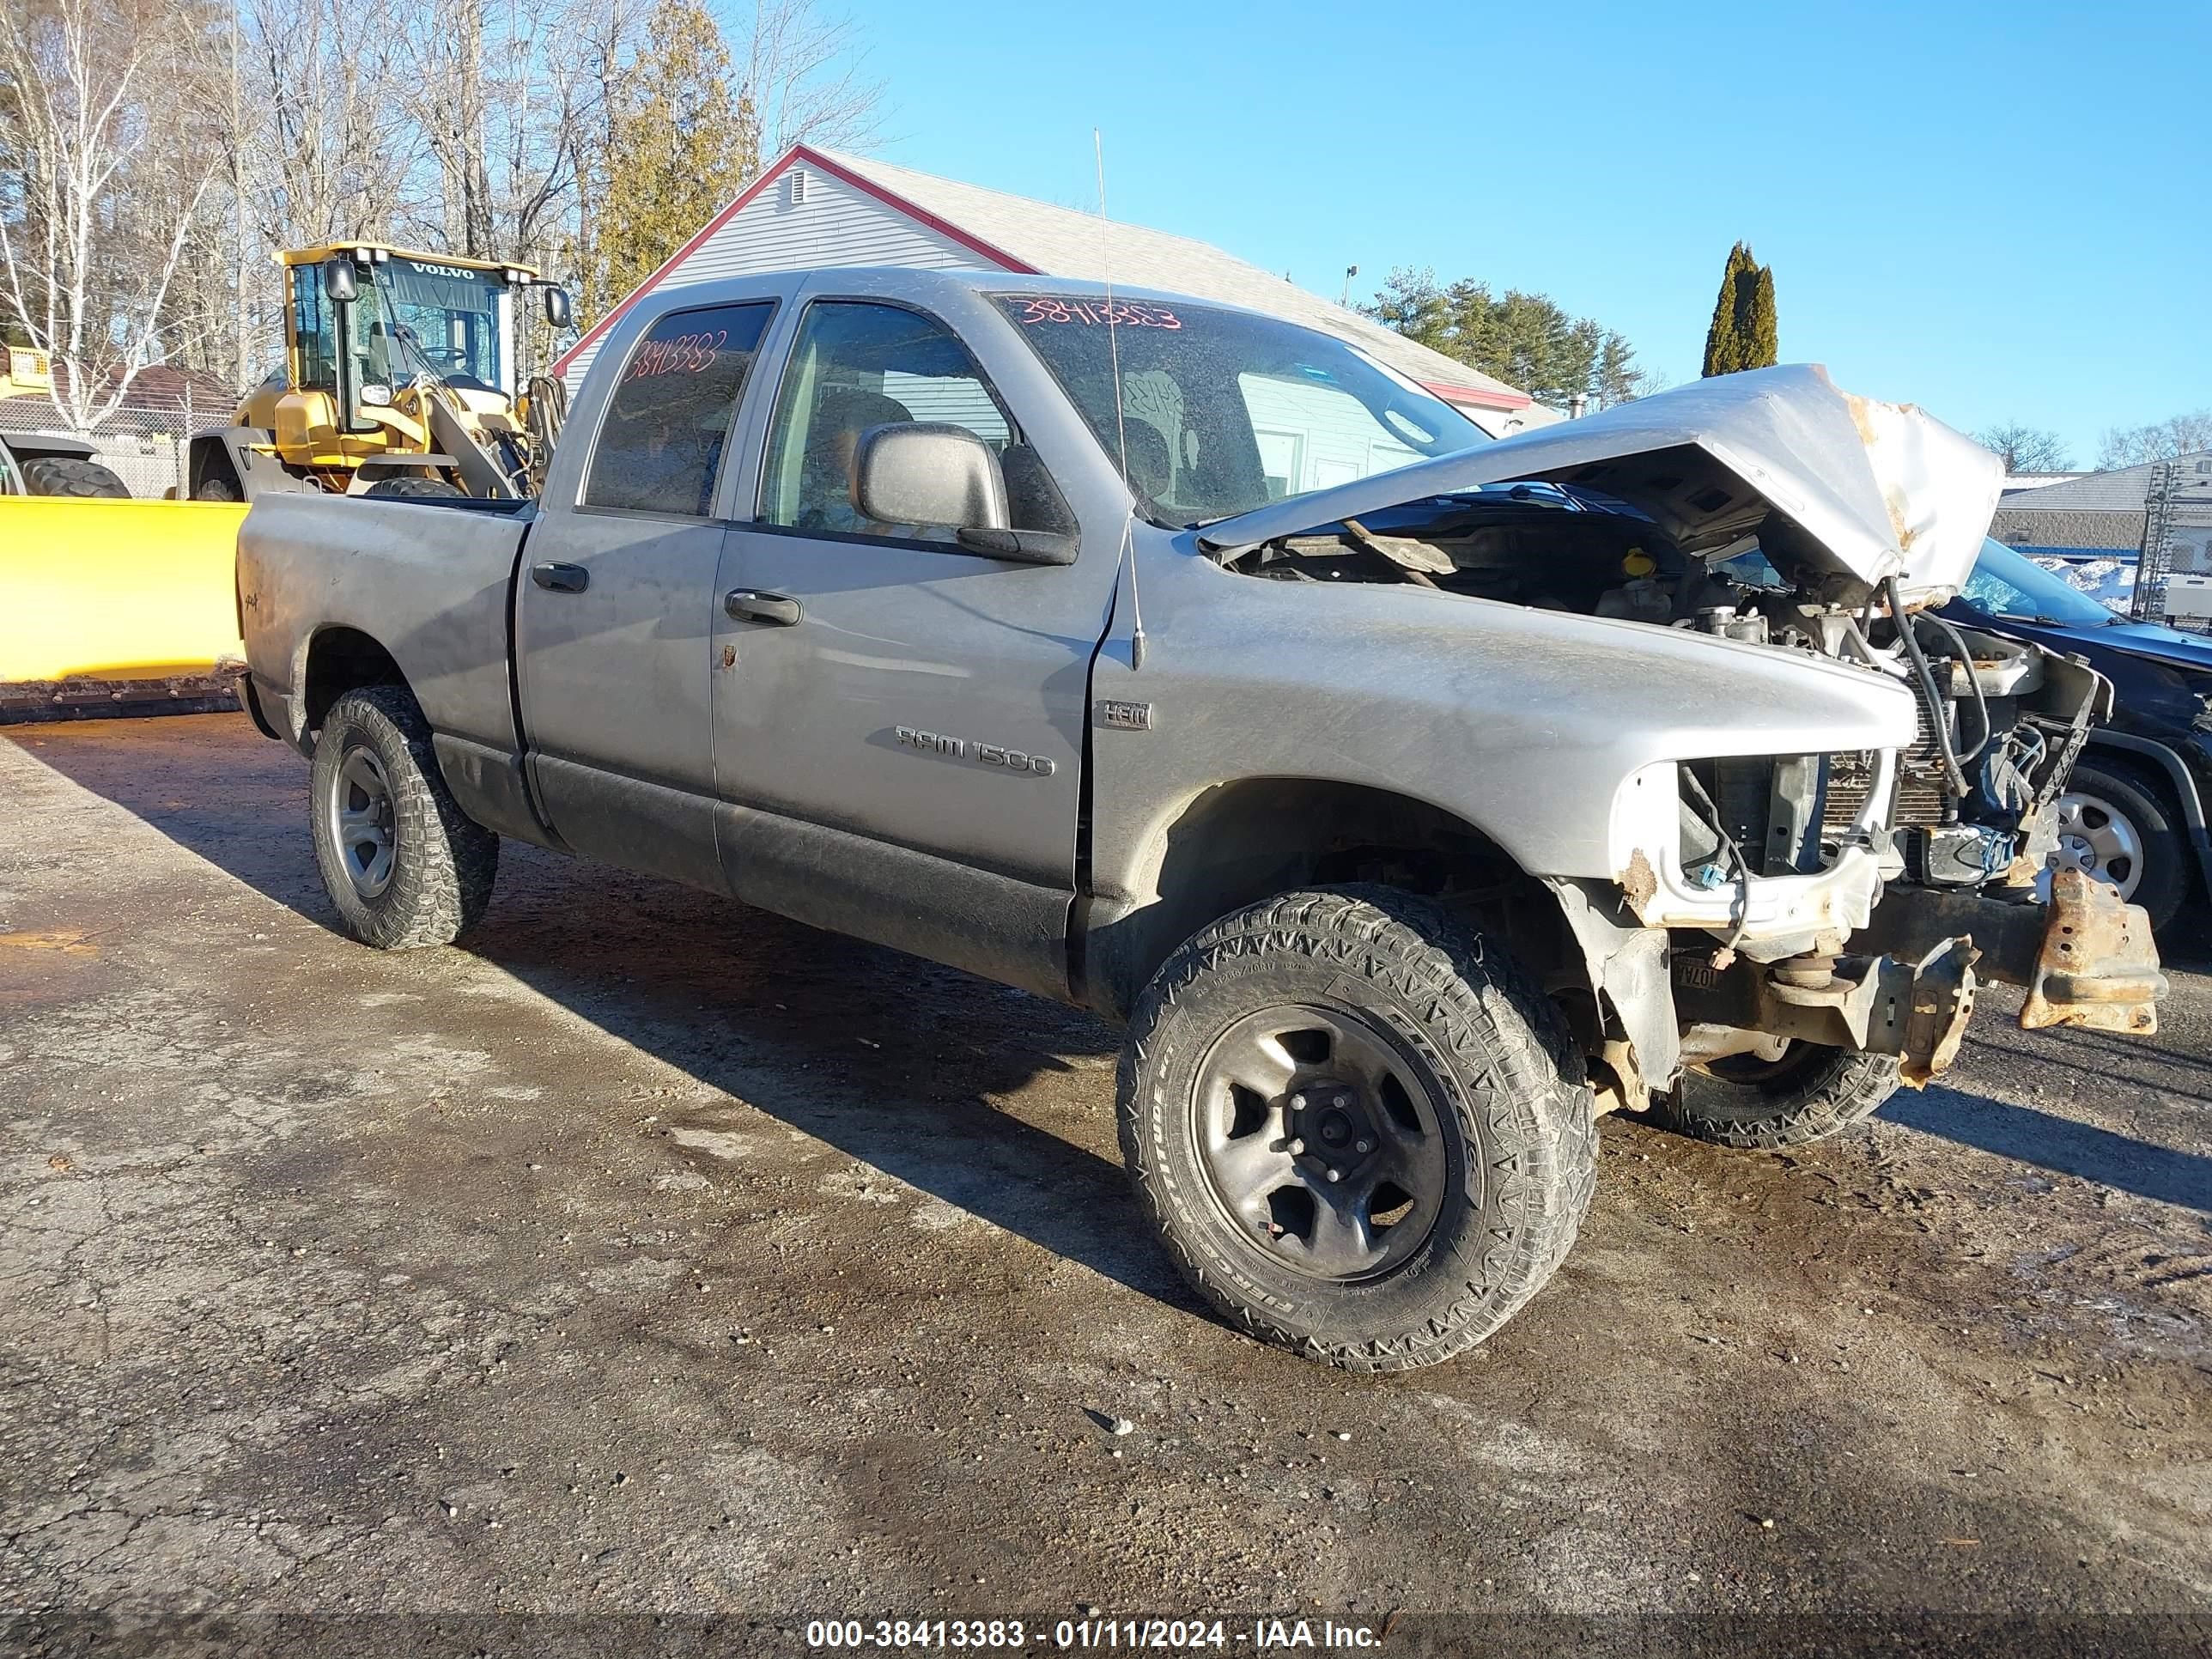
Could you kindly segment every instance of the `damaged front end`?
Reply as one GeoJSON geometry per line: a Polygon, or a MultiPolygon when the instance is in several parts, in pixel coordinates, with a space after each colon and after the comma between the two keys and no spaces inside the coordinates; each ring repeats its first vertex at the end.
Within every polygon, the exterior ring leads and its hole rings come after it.
{"type": "Polygon", "coordinates": [[[1945,1070],[1955,1056],[1972,1009],[1978,980],[2026,988],[2020,1023],[2025,1030],[2069,1026],[2148,1036],[2156,1030],[2155,1006],[2167,990],[2144,913],[2078,870],[2057,872],[2047,904],[2016,896],[1944,893],[1905,887],[1890,893],[1867,927],[1803,954],[1766,963],[1692,944],[1671,954],[1671,977],[1684,1065],[1701,1065],[1742,1053],[1775,1060],[1792,1041],[1897,1057],[1902,1081],[1920,1087],[1945,1070]]]}
{"type": "MultiPolygon", "coordinates": [[[[1999,495],[1996,458],[1915,409],[1850,397],[1814,368],[1720,377],[1592,416],[1265,508],[1210,527],[1200,539],[1229,569],[1273,580],[1388,582],[1703,635],[1728,648],[1790,655],[1832,677],[1840,666],[1886,683],[1885,746],[1780,755],[1667,747],[1620,781],[1607,828],[1607,878],[1550,874],[1597,1003],[1586,1043],[1615,1103],[1639,1108],[1690,1067],[1808,1045],[1897,1056],[1904,1081],[1923,1085],[1952,1062],[1982,980],[2027,988],[2022,1023],[2151,1033],[2164,988],[2144,914],[2072,872],[2051,878],[2054,804],[2093,724],[2110,713],[2111,686],[2079,659],[1951,624],[1936,612],[1966,581],[1999,495]]],[[[1744,710],[1753,744],[1761,711],[1744,710]]]]}

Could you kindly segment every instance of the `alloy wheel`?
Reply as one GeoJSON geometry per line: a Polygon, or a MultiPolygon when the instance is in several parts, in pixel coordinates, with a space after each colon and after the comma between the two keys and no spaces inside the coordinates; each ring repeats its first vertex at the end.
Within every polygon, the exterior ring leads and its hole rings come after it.
{"type": "Polygon", "coordinates": [[[387,775],[374,750],[364,744],[356,744],[346,750],[334,775],[327,809],[332,840],[353,887],[365,899],[375,899],[384,892],[392,880],[396,842],[396,799],[387,775]]]}
{"type": "Polygon", "coordinates": [[[2115,805],[2094,794],[2069,791],[2057,800],[2055,814],[2058,846],[2051,863],[2051,870],[2078,869],[2117,888],[2122,899],[2131,899],[2142,875],[2142,836],[2133,821],[2115,805]]]}

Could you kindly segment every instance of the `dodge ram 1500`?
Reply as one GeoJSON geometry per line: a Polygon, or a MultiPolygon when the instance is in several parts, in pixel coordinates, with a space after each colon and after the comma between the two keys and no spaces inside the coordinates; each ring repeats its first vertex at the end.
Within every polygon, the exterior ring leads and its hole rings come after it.
{"type": "Polygon", "coordinates": [[[1118,1085],[1121,1143],[1143,1206],[1194,1286],[1252,1333],[1352,1369],[1400,1369],[1445,1358],[1493,1331],[1553,1273],[1591,1197],[1599,1110],[1649,1111],[1692,1136],[1765,1148],[1831,1134],[1949,1062],[1982,978],[2026,986],[2024,1021],[2149,1031],[2163,986],[2142,914],[2072,871],[2036,896],[2054,798],[2109,689],[2079,661],[1936,617],[1968,573],[1999,490],[1996,459],[1914,409],[1850,397],[1806,367],[1723,376],[1499,442],[1351,343],[1250,312],[1036,277],[905,270],[793,272],[660,291],[625,316],[595,360],[536,502],[264,497],[243,526],[237,575],[254,718],[311,757],[313,846],[343,927],[384,948],[448,942],[484,910],[504,836],[655,873],[1096,1010],[1128,1026],[1118,1085]]]}

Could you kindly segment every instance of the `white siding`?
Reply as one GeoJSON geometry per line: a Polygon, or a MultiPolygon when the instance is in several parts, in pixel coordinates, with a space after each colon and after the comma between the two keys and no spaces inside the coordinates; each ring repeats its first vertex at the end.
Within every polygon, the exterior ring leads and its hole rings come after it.
{"type": "Polygon", "coordinates": [[[1281,494],[1297,494],[1354,480],[1421,459],[1419,453],[1391,437],[1357,399],[1335,387],[1299,384],[1272,376],[1242,374],[1238,380],[1268,478],[1281,494]]]}
{"type": "MultiPolygon", "coordinates": [[[[976,269],[994,269],[981,256],[885,204],[817,168],[809,168],[805,202],[795,205],[784,173],[659,281],[655,290],[744,275],[787,270],[860,265],[976,269]]],[[[577,386],[604,341],[604,337],[577,354],[563,376],[571,388],[577,386]]]]}

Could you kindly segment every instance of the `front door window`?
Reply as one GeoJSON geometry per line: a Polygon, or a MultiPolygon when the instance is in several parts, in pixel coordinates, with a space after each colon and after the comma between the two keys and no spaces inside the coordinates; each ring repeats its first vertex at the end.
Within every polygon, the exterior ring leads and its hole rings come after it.
{"type": "Polygon", "coordinates": [[[859,437],[872,427],[908,422],[951,423],[981,438],[1005,465],[1020,440],[982,372],[963,344],[936,320],[902,307],[855,302],[823,302],[810,308],[790,358],[770,438],[763,489],[763,519],[767,524],[828,533],[950,543],[954,532],[946,526],[887,525],[866,518],[857,500],[854,468],[859,437]]]}

